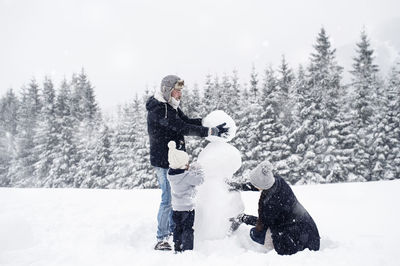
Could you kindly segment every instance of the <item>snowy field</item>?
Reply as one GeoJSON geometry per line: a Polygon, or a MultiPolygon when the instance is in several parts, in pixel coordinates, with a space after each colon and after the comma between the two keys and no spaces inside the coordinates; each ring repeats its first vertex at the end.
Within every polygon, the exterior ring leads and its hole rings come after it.
{"type": "MultiPolygon", "coordinates": [[[[291,256],[280,256],[274,251],[267,253],[263,252],[259,245],[251,241],[248,235],[249,227],[243,224],[234,235],[222,239],[202,241],[195,239],[195,250],[179,254],[154,250],[156,227],[156,216],[161,194],[161,190],[89,190],[67,189],[20,189],[0,188],[0,265],[47,265],[51,266],[72,265],[227,265],[360,265],[400,265],[400,254],[398,245],[400,238],[400,216],[399,212],[400,194],[400,180],[381,182],[298,186],[293,187],[295,194],[316,221],[321,237],[321,250],[317,252],[306,250],[291,256]]],[[[241,192],[247,213],[256,214],[259,192],[241,192]]],[[[208,226],[213,226],[219,221],[210,221],[208,226]]]]}

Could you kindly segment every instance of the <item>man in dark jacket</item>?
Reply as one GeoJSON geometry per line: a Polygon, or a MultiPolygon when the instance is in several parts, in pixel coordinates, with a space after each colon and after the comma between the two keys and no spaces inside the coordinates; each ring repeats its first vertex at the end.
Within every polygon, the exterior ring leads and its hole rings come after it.
{"type": "Polygon", "coordinates": [[[157,218],[158,222],[157,239],[156,250],[171,250],[171,247],[167,240],[174,229],[172,217],[171,196],[171,190],[170,185],[167,179],[167,172],[169,167],[168,160],[168,141],[175,141],[177,149],[185,150],[185,146],[184,135],[204,137],[211,135],[223,137],[227,134],[228,128],[223,124],[213,128],[202,127],[202,119],[191,119],[186,116],[179,107],[184,81],[178,77],[173,75],[168,75],[162,79],[160,91],[156,91],[154,96],[150,97],[146,104],[146,108],[148,112],[147,117],[148,132],[150,140],[150,161],[152,166],[154,166],[159,185],[162,191],[162,198],[157,218]]]}
{"type": "Polygon", "coordinates": [[[250,174],[250,183],[262,191],[259,201],[258,217],[244,214],[239,215],[234,222],[239,223],[243,222],[250,225],[256,226],[250,230],[250,236],[254,241],[266,246],[269,249],[275,249],[278,254],[283,255],[290,255],[307,248],[314,251],[319,250],[320,244],[320,237],[315,222],[306,210],[299,202],[290,187],[282,177],[272,174],[272,166],[268,161],[264,161],[253,170],[250,174]]]}

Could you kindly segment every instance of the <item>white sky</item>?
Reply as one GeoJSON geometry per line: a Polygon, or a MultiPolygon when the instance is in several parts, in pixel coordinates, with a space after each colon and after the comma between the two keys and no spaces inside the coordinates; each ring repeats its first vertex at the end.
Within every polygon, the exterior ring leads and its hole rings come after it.
{"type": "Polygon", "coordinates": [[[0,0],[0,97],[10,88],[19,91],[21,86],[34,77],[41,83],[44,75],[50,75],[58,86],[64,76],[70,79],[72,73],[84,67],[96,89],[97,100],[105,110],[132,99],[136,92],[142,93],[146,87],[158,87],[163,75],[176,74],[184,78],[188,87],[198,82],[201,86],[207,74],[230,74],[234,68],[239,71],[241,82],[246,84],[253,62],[260,74],[267,65],[272,63],[276,68],[283,53],[293,68],[302,62],[306,64],[321,25],[325,27],[338,54],[338,62],[345,66],[349,65],[361,30],[364,25],[377,50],[378,63],[389,66],[398,57],[400,49],[400,0],[347,0],[325,1],[321,0],[241,1],[226,0],[178,1],[132,1],[116,0],[110,1],[0,0]]]}

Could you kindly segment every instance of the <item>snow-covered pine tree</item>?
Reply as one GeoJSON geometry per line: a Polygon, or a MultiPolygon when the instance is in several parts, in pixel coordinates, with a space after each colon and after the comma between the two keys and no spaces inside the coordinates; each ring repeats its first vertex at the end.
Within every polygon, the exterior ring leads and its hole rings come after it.
{"type": "Polygon", "coordinates": [[[263,154],[260,159],[268,158],[275,166],[275,171],[282,176],[287,177],[288,168],[284,160],[286,158],[290,155],[287,134],[287,128],[284,124],[290,120],[290,113],[289,115],[290,105],[288,96],[288,92],[294,78],[291,70],[286,62],[284,57],[282,57],[282,64],[279,70],[279,76],[275,78],[275,73],[271,66],[265,70],[264,82],[261,99],[262,110],[259,116],[259,123],[258,127],[262,138],[261,144],[264,156],[263,154]]]}
{"type": "Polygon", "coordinates": [[[146,96],[142,98],[136,96],[133,107],[134,109],[135,119],[137,124],[136,131],[137,129],[135,147],[136,154],[135,165],[136,163],[135,174],[136,178],[135,183],[135,187],[142,188],[157,188],[158,182],[154,173],[153,168],[150,164],[150,148],[149,139],[147,131],[147,120],[145,119],[146,115],[145,103],[147,99],[146,96]]]}
{"type": "Polygon", "coordinates": [[[333,175],[336,168],[334,152],[337,136],[335,133],[337,109],[338,94],[337,92],[341,87],[340,83],[342,68],[338,66],[335,60],[335,49],[332,49],[329,39],[323,27],[318,35],[316,42],[314,46],[315,51],[311,55],[307,78],[308,84],[307,101],[310,100],[300,112],[303,119],[301,127],[295,132],[304,139],[304,143],[298,146],[297,152],[300,152],[303,160],[300,165],[305,174],[299,182],[302,183],[316,183],[327,182],[326,178],[333,175]]]}
{"type": "MultiPolygon", "coordinates": [[[[289,93],[289,98],[292,105],[291,114],[293,122],[290,128],[291,133],[292,132],[299,127],[300,127],[302,119],[300,111],[309,104],[309,94],[307,94],[308,87],[306,77],[306,73],[303,66],[299,64],[297,75],[294,80],[293,84],[292,89],[289,93]]],[[[295,143],[296,145],[292,151],[293,154],[298,143],[295,143]]]]}
{"type": "Polygon", "coordinates": [[[271,104],[274,110],[278,110],[278,100],[277,96],[278,80],[273,69],[272,65],[269,65],[264,71],[264,73],[261,86],[261,101],[260,101],[262,106],[270,105],[271,104]]]}
{"type": "Polygon", "coordinates": [[[202,113],[205,115],[209,114],[210,112],[215,110],[217,105],[216,100],[216,94],[215,87],[216,87],[214,83],[211,79],[212,79],[212,77],[209,73],[206,77],[205,85],[203,90],[204,92],[202,106],[202,113]]]}
{"type": "Polygon", "coordinates": [[[6,95],[1,98],[0,103],[0,122],[2,126],[2,129],[14,136],[17,134],[18,114],[19,104],[19,100],[12,89],[9,89],[6,93],[6,95]]]}
{"type": "Polygon", "coordinates": [[[227,106],[227,114],[229,114],[237,124],[237,122],[239,114],[239,112],[238,106],[240,106],[240,85],[239,81],[238,72],[237,70],[233,70],[230,83],[231,84],[230,88],[230,92],[227,99],[224,99],[229,103],[227,106]]]}
{"type": "Polygon", "coordinates": [[[380,135],[384,146],[380,149],[383,149],[385,158],[383,163],[386,163],[384,169],[385,169],[382,179],[389,179],[400,178],[400,63],[392,67],[389,74],[385,88],[384,99],[385,97],[385,115],[381,122],[382,122],[380,135]]]}
{"type": "Polygon", "coordinates": [[[291,89],[291,87],[295,77],[294,76],[293,71],[288,64],[284,55],[282,55],[281,63],[279,68],[278,71],[280,75],[279,76],[278,81],[278,85],[283,93],[285,94],[289,94],[289,92],[291,89]]]}
{"type": "Polygon", "coordinates": [[[276,173],[284,177],[287,177],[288,168],[283,161],[290,154],[288,145],[287,144],[286,128],[281,122],[275,108],[273,108],[279,104],[274,101],[278,98],[271,97],[267,97],[273,95],[275,91],[281,89],[277,87],[276,90],[268,94],[268,90],[263,90],[263,94],[261,96],[261,109],[258,115],[258,122],[257,126],[258,134],[260,137],[258,148],[260,149],[260,153],[257,159],[260,162],[266,159],[270,160],[274,164],[276,173]]]}
{"type": "Polygon", "coordinates": [[[355,181],[359,182],[366,181],[362,176],[358,176],[354,174],[355,170],[354,157],[355,148],[357,141],[358,143],[357,131],[354,126],[354,122],[357,116],[357,114],[354,108],[352,108],[351,103],[345,98],[349,98],[346,96],[341,102],[341,107],[338,114],[338,121],[335,125],[333,133],[337,136],[335,139],[337,142],[333,151],[336,159],[335,162],[335,169],[329,177],[327,181],[330,182],[343,182],[348,181],[355,182],[355,181]]]}
{"type": "MultiPolygon", "coordinates": [[[[262,154],[262,148],[259,144],[262,137],[258,128],[259,120],[259,115],[263,109],[259,103],[262,99],[255,100],[253,90],[253,94],[248,94],[247,90],[245,89],[241,98],[241,103],[238,107],[239,112],[239,121],[236,121],[237,125],[237,131],[236,136],[232,143],[242,154],[242,166],[235,175],[239,178],[244,178],[248,173],[252,169],[258,164],[262,154]]],[[[250,75],[251,80],[258,75],[255,72],[250,75]]]]}
{"type": "Polygon", "coordinates": [[[107,187],[112,179],[113,171],[115,166],[112,155],[111,140],[111,135],[109,129],[106,125],[102,125],[99,131],[96,135],[96,143],[94,149],[94,159],[91,165],[90,170],[90,175],[88,179],[85,179],[81,186],[91,188],[98,188],[103,189],[107,187]]]}
{"type": "Polygon", "coordinates": [[[375,100],[373,104],[374,111],[373,128],[373,143],[370,149],[369,154],[371,155],[371,159],[374,165],[372,172],[371,180],[392,179],[393,173],[391,166],[388,162],[387,158],[389,157],[391,148],[389,144],[388,131],[389,130],[388,125],[390,123],[387,115],[389,111],[389,100],[387,96],[387,88],[384,84],[384,82],[381,78],[377,76],[377,80],[376,87],[374,94],[374,98],[375,100]]]}
{"type": "Polygon", "coordinates": [[[82,69],[79,75],[73,73],[72,82],[73,97],[72,102],[72,115],[80,121],[86,120],[86,121],[90,122],[90,126],[95,126],[94,123],[98,122],[101,116],[98,105],[95,99],[94,89],[89,80],[88,77],[83,68],[82,69]]]}
{"type": "Polygon", "coordinates": [[[263,78],[261,102],[262,110],[260,117],[259,128],[261,131],[262,140],[260,144],[263,148],[263,154],[262,158],[266,158],[274,164],[275,168],[275,172],[282,176],[287,180],[289,179],[289,173],[291,169],[286,161],[287,157],[291,155],[290,148],[288,144],[288,128],[283,124],[284,118],[289,116],[282,115],[288,110],[291,105],[288,93],[282,93],[282,87],[284,91],[286,86],[288,90],[292,85],[294,77],[283,57],[283,73],[280,77],[276,77],[275,72],[270,64],[265,70],[263,78]]]}
{"type": "Polygon", "coordinates": [[[101,117],[101,113],[95,98],[94,90],[83,68],[79,75],[73,75],[72,84],[73,93],[72,104],[72,114],[75,119],[79,121],[79,124],[74,135],[74,141],[76,145],[78,157],[77,156],[78,161],[76,175],[74,178],[74,186],[78,187],[82,186],[86,187],[93,179],[91,175],[91,169],[94,164],[96,159],[95,148],[98,134],[96,134],[102,126],[103,122],[101,117]]]}
{"type": "Polygon", "coordinates": [[[76,120],[71,114],[71,91],[70,86],[64,78],[61,84],[60,90],[56,96],[55,107],[55,111],[58,128],[57,127],[58,144],[55,150],[53,162],[46,178],[43,182],[43,187],[70,187],[74,186],[74,176],[76,172],[77,156],[76,144],[73,141],[76,128],[76,120]]]}
{"type": "Polygon", "coordinates": [[[27,88],[22,88],[22,95],[21,104],[18,113],[17,135],[16,139],[17,147],[17,153],[15,158],[14,158],[8,173],[12,186],[23,187],[27,187],[32,186],[32,182],[34,179],[34,166],[37,161],[37,155],[35,152],[35,137],[37,129],[39,115],[41,108],[41,103],[39,95],[39,86],[34,78],[32,79],[27,88]]]}
{"type": "Polygon", "coordinates": [[[232,93],[231,90],[232,90],[232,86],[231,81],[229,77],[225,72],[224,75],[222,77],[222,81],[220,85],[220,91],[218,94],[219,100],[220,98],[220,103],[218,107],[219,110],[223,110],[225,112],[229,115],[232,116],[231,112],[230,114],[230,110],[229,106],[233,103],[230,102],[232,98],[230,98],[232,93]]]}
{"type": "Polygon", "coordinates": [[[289,93],[292,89],[294,80],[294,76],[293,71],[288,64],[286,60],[283,54],[280,66],[278,70],[279,76],[277,80],[277,84],[279,89],[279,95],[276,95],[281,99],[278,99],[276,112],[279,114],[279,119],[281,123],[288,127],[293,124],[292,123],[291,111],[293,104],[290,102],[289,93]]]}
{"type": "MultiPolygon", "coordinates": [[[[202,98],[200,94],[199,88],[197,84],[195,84],[193,89],[188,88],[183,98],[185,104],[182,108],[183,112],[190,118],[203,118],[205,115],[201,112],[206,108],[203,108],[202,98]]],[[[206,140],[191,136],[185,137],[186,149],[187,152],[191,158],[197,158],[197,157],[206,143],[206,140]]]]}
{"type": "Polygon", "coordinates": [[[275,75],[275,71],[273,69],[272,65],[269,65],[264,71],[262,86],[262,91],[263,97],[268,99],[271,92],[275,91],[277,86],[278,86],[278,81],[275,75]]]}
{"type": "Polygon", "coordinates": [[[53,163],[55,156],[56,148],[59,144],[58,140],[59,126],[57,122],[55,108],[55,91],[53,83],[51,79],[45,76],[42,93],[42,107],[38,124],[38,128],[35,141],[36,144],[35,151],[38,157],[38,161],[35,165],[35,180],[32,186],[39,187],[43,186],[43,182],[49,174],[50,169],[53,163]]]}
{"type": "Polygon", "coordinates": [[[185,87],[182,93],[183,94],[179,108],[189,117],[192,118],[202,117],[202,99],[198,85],[199,84],[194,84],[193,88],[185,87]]]}
{"type": "Polygon", "coordinates": [[[136,165],[135,144],[137,140],[137,130],[136,132],[137,124],[136,117],[134,112],[133,103],[125,105],[122,110],[121,115],[118,120],[118,124],[115,130],[114,140],[113,142],[115,146],[112,153],[113,159],[115,161],[114,176],[114,180],[111,181],[108,188],[122,188],[127,189],[133,187],[135,174],[136,165]]]}
{"type": "Polygon", "coordinates": [[[0,186],[10,186],[10,181],[7,176],[10,165],[12,159],[16,157],[16,147],[15,138],[17,134],[17,128],[19,101],[12,89],[9,89],[4,97],[0,98],[0,186]]]}
{"type": "Polygon", "coordinates": [[[213,91],[212,106],[214,106],[215,107],[211,110],[213,111],[216,110],[220,110],[222,109],[224,104],[224,100],[222,98],[223,92],[221,83],[218,75],[216,75],[214,76],[213,87],[213,91]]]}
{"type": "Polygon", "coordinates": [[[189,109],[190,116],[188,117],[194,118],[198,118],[203,116],[203,114],[201,112],[201,105],[202,99],[198,84],[194,84],[191,95],[191,101],[193,104],[189,109]]]}
{"type": "Polygon", "coordinates": [[[303,160],[303,152],[305,148],[304,143],[306,135],[306,131],[302,122],[307,118],[307,109],[311,104],[310,95],[308,89],[309,89],[306,78],[306,72],[301,64],[298,69],[297,77],[295,78],[292,90],[289,93],[290,102],[293,104],[291,111],[292,113],[293,123],[289,129],[289,140],[290,152],[291,154],[287,160],[287,164],[289,168],[289,171],[287,179],[291,184],[295,184],[305,175],[305,171],[301,167],[301,163],[303,160]]]}
{"type": "Polygon", "coordinates": [[[250,75],[250,83],[249,90],[250,98],[250,102],[255,103],[253,102],[257,102],[260,100],[259,97],[260,96],[259,93],[258,82],[259,84],[258,76],[258,72],[257,74],[255,66],[253,63],[250,75]]]}
{"type": "Polygon", "coordinates": [[[138,136],[139,146],[138,148],[140,152],[139,152],[138,156],[141,156],[143,162],[140,169],[139,167],[139,172],[142,176],[143,183],[142,183],[141,187],[146,188],[158,188],[158,181],[155,175],[153,166],[151,166],[150,161],[150,148],[149,137],[147,131],[147,118],[146,120],[147,111],[145,105],[147,101],[150,96],[146,91],[139,103],[139,111],[138,115],[139,125],[139,129],[140,131],[138,136]]]}
{"type": "MultiPolygon", "coordinates": [[[[355,146],[355,152],[353,160],[356,166],[355,175],[362,177],[369,181],[373,178],[372,171],[376,167],[372,160],[374,152],[373,149],[374,136],[376,129],[376,119],[373,102],[378,100],[374,98],[378,85],[377,74],[379,70],[377,65],[373,61],[373,56],[374,50],[370,47],[370,43],[364,30],[361,33],[361,39],[359,43],[357,43],[356,56],[352,59],[354,60],[352,72],[350,71],[352,75],[352,88],[354,92],[353,99],[353,107],[357,113],[356,121],[354,121],[357,132],[358,141],[355,146]]],[[[376,143],[376,145],[380,145],[380,143],[376,143]]]]}

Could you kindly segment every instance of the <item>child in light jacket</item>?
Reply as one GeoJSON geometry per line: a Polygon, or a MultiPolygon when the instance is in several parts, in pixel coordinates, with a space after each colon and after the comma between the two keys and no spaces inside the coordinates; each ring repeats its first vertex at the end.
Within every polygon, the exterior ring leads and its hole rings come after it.
{"type": "Polygon", "coordinates": [[[189,169],[189,157],[186,152],[176,149],[176,143],[173,141],[169,141],[168,146],[169,150],[168,155],[169,168],[167,177],[171,185],[172,205],[173,212],[172,217],[175,224],[173,235],[174,246],[175,252],[181,252],[187,250],[193,250],[194,234],[194,229],[193,229],[195,213],[194,206],[195,208],[194,199],[196,192],[195,186],[202,184],[204,180],[204,175],[202,169],[197,163],[193,163],[189,169]]]}

